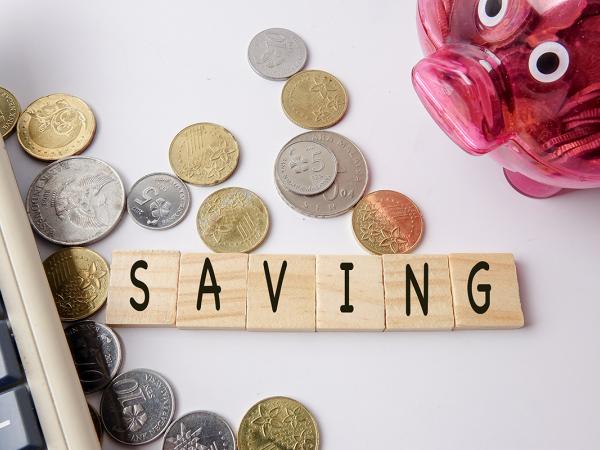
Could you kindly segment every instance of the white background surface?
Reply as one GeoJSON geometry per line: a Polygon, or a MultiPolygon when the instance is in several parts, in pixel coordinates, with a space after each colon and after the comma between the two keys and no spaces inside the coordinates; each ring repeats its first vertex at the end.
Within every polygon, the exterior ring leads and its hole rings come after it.
{"type": "MultiPolygon", "coordinates": [[[[304,402],[318,418],[324,450],[401,449],[595,449],[600,439],[598,412],[600,368],[599,191],[579,191],[541,202],[519,196],[505,182],[500,169],[491,159],[466,156],[435,126],[417,100],[410,83],[410,69],[421,55],[414,26],[415,1],[238,1],[86,2],[5,0],[0,19],[0,84],[13,91],[24,107],[39,96],[65,91],[81,97],[91,105],[99,122],[97,136],[86,154],[106,160],[120,172],[127,187],[149,171],[170,171],[167,148],[175,134],[190,123],[209,120],[226,126],[238,139],[241,149],[240,167],[223,186],[245,186],[262,196],[271,211],[272,230],[259,252],[294,253],[363,253],[352,234],[349,215],[329,220],[308,219],[294,212],[279,199],[271,177],[274,158],[284,142],[303,131],[287,120],[278,102],[283,83],[263,80],[250,69],[245,56],[250,38],[261,29],[275,26],[293,29],[306,40],[310,55],[308,67],[324,69],[340,77],[350,94],[351,106],[345,119],[333,129],[355,141],[367,158],[371,174],[370,189],[397,189],[413,198],[425,215],[427,230],[419,252],[488,251],[514,252],[517,259],[527,327],[520,331],[380,334],[290,334],[184,331],[172,329],[119,329],[126,353],[123,370],[147,366],[167,376],[176,391],[177,416],[195,409],[208,409],[223,415],[235,429],[247,408],[265,396],[288,395],[304,402]]],[[[157,232],[141,229],[127,216],[111,236],[93,246],[109,260],[112,249],[155,248],[206,251],[196,232],[194,218],[201,201],[216,188],[192,187],[193,203],[188,219],[171,231],[157,232]]],[[[26,157],[13,136],[7,145],[23,195],[44,164],[26,157]]],[[[39,240],[42,257],[57,249],[39,240]]],[[[120,448],[107,435],[104,448],[120,448]]],[[[160,440],[143,448],[162,448],[160,440]]]]}

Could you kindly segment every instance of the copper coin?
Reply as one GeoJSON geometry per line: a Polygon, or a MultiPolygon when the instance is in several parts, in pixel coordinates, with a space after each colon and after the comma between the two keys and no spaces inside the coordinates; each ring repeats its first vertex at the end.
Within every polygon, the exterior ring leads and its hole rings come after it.
{"type": "Polygon", "coordinates": [[[361,199],[353,210],[352,223],[354,234],[361,245],[369,251],[375,254],[388,254],[407,253],[413,250],[420,241],[423,233],[424,223],[421,212],[412,200],[399,192],[388,190],[374,191],[361,199]]]}

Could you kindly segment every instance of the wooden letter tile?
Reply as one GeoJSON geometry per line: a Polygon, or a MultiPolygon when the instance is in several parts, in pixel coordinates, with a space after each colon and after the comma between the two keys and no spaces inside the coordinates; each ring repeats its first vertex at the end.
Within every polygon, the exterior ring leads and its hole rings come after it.
{"type": "Polygon", "coordinates": [[[385,324],[385,312],[382,267],[381,257],[364,255],[358,256],[329,255],[324,256],[318,255],[316,261],[317,331],[383,331],[385,324]]]}
{"type": "Polygon", "coordinates": [[[249,261],[247,303],[247,329],[257,331],[315,331],[315,255],[260,255],[250,254],[249,261]]]}
{"type": "Polygon", "coordinates": [[[451,254],[449,258],[449,264],[453,298],[456,329],[510,329],[523,327],[524,319],[520,299],[516,268],[513,255],[509,254],[451,254]]]}
{"type": "Polygon", "coordinates": [[[181,257],[179,277],[176,326],[182,328],[223,329],[245,329],[246,321],[246,296],[248,261],[248,254],[213,254],[185,253],[181,257]],[[200,286],[203,278],[202,291],[200,296],[200,286]]]}
{"type": "Polygon", "coordinates": [[[391,331],[416,330],[452,330],[454,326],[454,319],[448,262],[448,257],[440,255],[395,255],[383,255],[386,314],[386,330],[391,331]]]}
{"type": "Polygon", "coordinates": [[[180,255],[179,251],[166,251],[149,250],[145,251],[114,251],[112,255],[111,272],[106,314],[106,323],[110,325],[145,326],[170,326],[175,325],[178,275],[180,255]]]}

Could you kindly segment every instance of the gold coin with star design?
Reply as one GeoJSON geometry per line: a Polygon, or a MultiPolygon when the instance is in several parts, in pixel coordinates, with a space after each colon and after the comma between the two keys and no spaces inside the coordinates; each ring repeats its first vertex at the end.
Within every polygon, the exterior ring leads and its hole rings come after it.
{"type": "Polygon", "coordinates": [[[187,182],[196,185],[209,186],[219,184],[231,176],[237,166],[240,151],[238,144],[233,135],[222,126],[210,123],[199,123],[188,126],[178,133],[172,141],[169,151],[169,158],[171,166],[178,177],[187,182]]]}
{"type": "Polygon", "coordinates": [[[320,70],[307,70],[298,73],[290,78],[286,83],[282,91],[281,102],[285,113],[290,120],[302,128],[316,130],[328,128],[339,122],[346,113],[348,106],[348,95],[342,83],[335,76],[320,70]]]}
{"type": "Polygon", "coordinates": [[[61,320],[67,322],[80,320],[89,317],[100,309],[106,301],[109,282],[109,267],[105,260],[97,253],[89,249],[81,247],[70,247],[57,251],[44,260],[43,264],[59,315],[61,320]]]}
{"type": "Polygon", "coordinates": [[[242,419],[238,433],[238,450],[287,449],[319,450],[319,432],[317,422],[307,408],[297,401],[286,397],[272,397],[263,400],[252,406],[242,419]]]}

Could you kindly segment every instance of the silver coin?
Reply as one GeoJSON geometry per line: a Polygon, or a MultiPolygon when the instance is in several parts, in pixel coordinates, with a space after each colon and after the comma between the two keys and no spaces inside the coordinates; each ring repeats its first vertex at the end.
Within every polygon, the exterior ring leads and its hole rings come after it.
{"type": "Polygon", "coordinates": [[[292,192],[302,195],[315,195],[323,192],[331,186],[335,180],[338,168],[337,160],[333,152],[320,144],[312,142],[296,142],[285,146],[276,158],[275,171],[283,187],[292,192]]]}
{"type": "Polygon", "coordinates": [[[300,71],[306,64],[308,53],[306,45],[300,37],[290,30],[279,28],[271,28],[258,33],[251,41],[248,50],[248,59],[252,68],[256,73],[265,78],[271,80],[285,80],[300,71]]]}
{"type": "Polygon", "coordinates": [[[112,231],[121,218],[125,203],[125,189],[117,172],[105,162],[94,158],[78,156],[58,160],[46,167],[34,180],[29,189],[26,200],[26,210],[34,230],[47,240],[62,245],[82,245],[94,242],[104,237],[112,231]]]}
{"type": "Polygon", "coordinates": [[[131,445],[139,445],[147,443],[159,437],[168,427],[173,417],[175,405],[174,395],[170,385],[162,376],[155,372],[147,369],[136,369],[117,376],[103,392],[100,407],[100,415],[106,432],[113,438],[119,442],[131,445]]]}
{"type": "Polygon", "coordinates": [[[298,142],[317,142],[330,150],[335,154],[338,165],[338,172],[334,182],[327,190],[320,194],[312,196],[299,195],[288,190],[281,184],[280,180],[276,177],[277,190],[284,201],[292,208],[307,216],[323,218],[336,216],[346,213],[361,199],[365,192],[368,181],[368,168],[363,155],[356,145],[342,135],[329,131],[311,131],[302,134],[291,140],[286,146],[298,142]]]}
{"type": "Polygon", "coordinates": [[[131,189],[127,198],[127,211],[137,224],[145,228],[158,230],[170,228],[178,224],[184,219],[190,208],[190,193],[188,188],[178,177],[165,173],[153,173],[143,177],[135,183],[131,189]]]}
{"type": "Polygon", "coordinates": [[[163,444],[163,450],[180,450],[187,449],[210,450],[235,450],[235,439],[233,431],[225,420],[217,414],[206,411],[195,411],[187,414],[175,421],[173,423],[166,432],[163,444]]]}
{"type": "Polygon", "coordinates": [[[108,385],[118,372],[122,362],[122,352],[119,339],[115,332],[105,325],[89,320],[85,320],[76,323],[66,328],[65,333],[84,393],[88,394],[101,390],[108,385]]]}
{"type": "Polygon", "coordinates": [[[103,433],[103,429],[101,420],[98,412],[88,403],[88,407],[92,420],[97,436],[99,441],[102,442],[103,433]]]}

